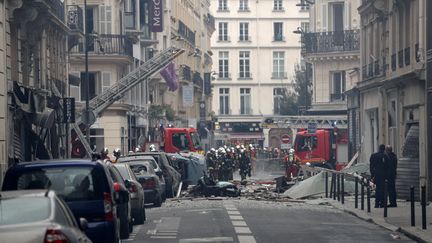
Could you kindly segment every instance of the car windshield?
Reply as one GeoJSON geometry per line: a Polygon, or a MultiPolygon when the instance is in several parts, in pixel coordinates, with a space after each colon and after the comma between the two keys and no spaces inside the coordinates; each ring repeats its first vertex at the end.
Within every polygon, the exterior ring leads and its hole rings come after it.
{"type": "Polygon", "coordinates": [[[142,159],[125,160],[121,161],[122,162],[148,162],[155,170],[158,169],[158,166],[155,160],[149,159],[144,159],[140,158],[142,159]]]}
{"type": "Polygon", "coordinates": [[[115,167],[117,168],[120,173],[120,174],[124,180],[126,179],[130,179],[130,177],[126,166],[121,164],[116,164],[115,167]]]}
{"type": "Polygon", "coordinates": [[[198,150],[201,149],[202,149],[201,142],[199,137],[197,133],[192,133],[190,134],[191,136],[194,148],[198,150]]]}
{"type": "Polygon", "coordinates": [[[151,168],[150,164],[146,163],[131,163],[129,165],[131,169],[134,173],[136,176],[149,174],[153,174],[155,173],[153,169],[154,168],[151,168]]]}
{"type": "Polygon", "coordinates": [[[93,167],[58,167],[54,168],[46,168],[22,171],[16,178],[16,187],[11,189],[21,190],[28,189],[44,189],[49,188],[56,191],[57,195],[61,197],[66,201],[97,200],[103,198],[104,187],[107,181],[102,178],[105,178],[101,171],[93,167]]]}
{"type": "Polygon", "coordinates": [[[49,218],[50,214],[50,199],[41,197],[40,198],[36,197],[31,198],[27,197],[20,197],[18,198],[8,198],[0,200],[0,225],[9,225],[25,223],[29,223],[41,221],[49,218]]]}

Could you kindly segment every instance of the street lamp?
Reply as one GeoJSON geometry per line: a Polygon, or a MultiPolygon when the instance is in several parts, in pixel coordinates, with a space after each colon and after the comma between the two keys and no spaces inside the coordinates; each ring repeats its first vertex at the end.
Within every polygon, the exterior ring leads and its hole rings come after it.
{"type": "Polygon", "coordinates": [[[295,34],[303,34],[304,32],[302,28],[301,27],[297,27],[297,29],[292,32],[295,34]]]}

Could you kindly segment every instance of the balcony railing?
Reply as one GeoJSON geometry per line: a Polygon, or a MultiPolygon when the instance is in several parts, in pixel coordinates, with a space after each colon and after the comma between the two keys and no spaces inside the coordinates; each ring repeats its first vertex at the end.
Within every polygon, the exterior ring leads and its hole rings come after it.
{"type": "Polygon", "coordinates": [[[367,65],[364,65],[362,68],[362,75],[363,79],[366,79],[367,77],[367,65]]]}
{"type": "Polygon", "coordinates": [[[218,79],[231,79],[231,73],[225,72],[219,72],[218,79]]]}
{"type": "Polygon", "coordinates": [[[230,37],[228,36],[218,36],[218,41],[223,42],[229,42],[230,41],[230,37]]]}
{"type": "Polygon", "coordinates": [[[348,51],[360,51],[360,45],[359,37],[360,39],[359,30],[347,30],[345,31],[326,32],[304,33],[302,35],[302,41],[303,43],[302,48],[302,52],[306,54],[317,53],[333,52],[348,51]]]}
{"type": "Polygon", "coordinates": [[[395,52],[393,55],[392,53],[391,60],[391,65],[392,71],[395,71],[397,66],[397,57],[395,52]]]}
{"type": "Polygon", "coordinates": [[[240,115],[251,115],[253,112],[252,108],[242,108],[244,109],[240,109],[239,112],[240,115]]]}
{"type": "Polygon", "coordinates": [[[68,20],[68,27],[73,31],[78,31],[82,32],[84,31],[83,18],[83,9],[77,5],[69,5],[67,6],[68,20]]]}
{"type": "Polygon", "coordinates": [[[408,47],[404,49],[404,53],[405,65],[406,66],[410,65],[410,59],[411,61],[410,52],[410,47],[408,47]]]}
{"type": "Polygon", "coordinates": [[[287,72],[272,72],[272,78],[275,79],[286,79],[287,77],[287,72]]]}
{"type": "Polygon", "coordinates": [[[38,8],[45,8],[45,10],[48,6],[53,14],[54,15],[63,22],[65,22],[65,5],[62,0],[31,0],[33,1],[28,1],[35,5],[37,5],[38,8]]]}
{"type": "Polygon", "coordinates": [[[247,42],[251,41],[251,36],[241,36],[243,35],[239,36],[239,41],[242,42],[247,42]]]}
{"type": "Polygon", "coordinates": [[[415,52],[416,62],[420,62],[420,56],[419,49],[419,45],[417,42],[415,45],[415,52]]]}
{"type": "Polygon", "coordinates": [[[335,94],[330,94],[330,100],[333,101],[344,101],[345,99],[345,95],[342,93],[333,93],[335,94]]]}
{"type": "Polygon", "coordinates": [[[373,63],[369,63],[368,66],[368,77],[372,77],[374,73],[373,70],[373,63]]]}
{"type": "MultiPolygon", "coordinates": [[[[91,54],[114,55],[125,55],[132,56],[132,41],[128,38],[122,35],[102,34],[94,38],[89,38],[88,49],[91,54]]],[[[84,54],[84,46],[82,42],[78,47],[72,49],[71,52],[74,53],[84,54]]]]}
{"type": "Polygon", "coordinates": [[[285,37],[280,35],[275,35],[277,36],[273,36],[273,41],[285,41],[285,37]]]}
{"type": "Polygon", "coordinates": [[[382,59],[382,65],[383,75],[387,75],[386,74],[388,68],[388,65],[386,57],[384,56],[382,59]]]}
{"type": "Polygon", "coordinates": [[[219,109],[218,111],[219,115],[231,115],[232,114],[232,110],[230,109],[226,110],[228,109],[219,109]]]}
{"type": "Polygon", "coordinates": [[[402,68],[404,66],[404,62],[403,55],[403,53],[404,55],[403,50],[400,50],[398,53],[398,64],[399,68],[402,68]]]}

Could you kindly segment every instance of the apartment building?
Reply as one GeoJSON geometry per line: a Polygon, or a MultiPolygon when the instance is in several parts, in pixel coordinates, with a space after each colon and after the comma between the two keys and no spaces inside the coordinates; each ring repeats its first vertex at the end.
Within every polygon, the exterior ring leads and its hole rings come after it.
{"type": "Polygon", "coordinates": [[[410,185],[418,185],[430,184],[428,169],[431,167],[427,163],[427,127],[425,78],[426,34],[426,0],[402,1],[386,1],[364,0],[358,10],[361,17],[361,79],[358,83],[350,99],[357,101],[360,113],[359,128],[362,140],[370,142],[362,144],[361,157],[362,161],[367,161],[371,153],[376,151],[379,144],[391,144],[399,159],[397,187],[400,198],[408,198],[410,185]]]}
{"type": "Polygon", "coordinates": [[[0,111],[0,159],[2,167],[15,161],[28,161],[38,159],[63,158],[67,152],[67,145],[66,141],[67,133],[63,120],[63,113],[60,105],[63,97],[67,96],[67,57],[69,28],[65,19],[65,4],[59,0],[53,0],[47,1],[42,0],[38,1],[1,1],[0,6],[0,102],[2,107],[0,111]]]}
{"type": "Polygon", "coordinates": [[[295,65],[302,62],[300,53],[301,47],[300,36],[293,33],[298,27],[309,28],[309,13],[307,8],[300,8],[295,5],[300,2],[295,0],[262,0],[254,1],[242,0],[238,1],[230,0],[213,0],[210,8],[216,19],[216,34],[212,37],[213,71],[217,77],[213,84],[213,110],[217,118],[216,131],[216,139],[221,143],[251,143],[263,145],[268,142],[268,134],[264,133],[261,124],[264,116],[279,115],[281,98],[284,92],[292,90],[292,83],[295,65]]]}

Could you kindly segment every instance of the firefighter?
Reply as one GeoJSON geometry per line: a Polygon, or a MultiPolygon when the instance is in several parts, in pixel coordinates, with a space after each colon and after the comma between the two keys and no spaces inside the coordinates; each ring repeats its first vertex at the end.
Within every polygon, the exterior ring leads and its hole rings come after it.
{"type": "Polygon", "coordinates": [[[113,152],[113,154],[115,158],[116,159],[112,162],[116,163],[120,157],[121,156],[121,152],[120,148],[116,148],[113,152]]]}
{"type": "Polygon", "coordinates": [[[111,163],[111,158],[108,156],[109,152],[108,148],[106,147],[101,151],[100,155],[102,160],[106,161],[110,161],[111,163]]]}
{"type": "Polygon", "coordinates": [[[229,176],[229,168],[230,166],[229,161],[227,157],[227,152],[224,147],[221,151],[219,159],[220,164],[219,171],[219,180],[222,181],[227,181],[229,176]]]}
{"type": "Polygon", "coordinates": [[[223,153],[223,163],[221,169],[221,173],[222,177],[221,180],[225,181],[232,180],[233,178],[233,161],[230,148],[226,148],[226,153],[223,153]]]}
{"type": "Polygon", "coordinates": [[[242,149],[240,150],[239,161],[239,165],[240,169],[239,173],[241,177],[241,182],[244,184],[247,176],[251,177],[251,164],[250,159],[247,155],[244,149],[242,149]]]}
{"type": "Polygon", "coordinates": [[[216,181],[218,178],[217,167],[216,169],[217,165],[216,151],[214,148],[210,148],[212,149],[207,153],[206,160],[208,171],[208,173],[210,177],[213,181],[216,181]]]}

